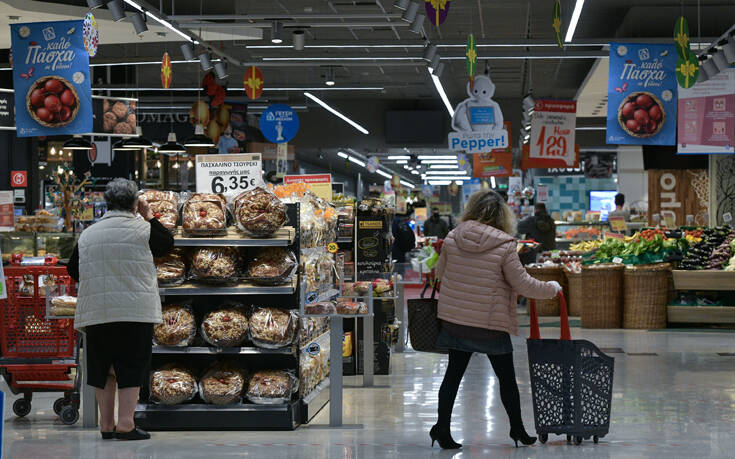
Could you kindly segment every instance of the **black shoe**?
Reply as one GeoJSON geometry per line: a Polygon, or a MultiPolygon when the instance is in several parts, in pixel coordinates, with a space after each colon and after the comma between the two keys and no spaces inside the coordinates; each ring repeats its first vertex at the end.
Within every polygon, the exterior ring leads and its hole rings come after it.
{"type": "Polygon", "coordinates": [[[101,432],[101,436],[103,440],[107,440],[114,439],[115,437],[115,428],[113,428],[113,431],[109,432],[101,432]]]}
{"type": "Polygon", "coordinates": [[[434,425],[430,431],[430,436],[432,440],[432,447],[434,446],[434,442],[438,441],[441,448],[444,449],[458,449],[462,447],[462,444],[456,443],[452,438],[450,433],[449,428],[443,429],[438,426],[439,425],[434,425]]]}
{"type": "Polygon", "coordinates": [[[150,439],[150,434],[147,432],[137,427],[135,427],[132,431],[126,432],[115,432],[115,438],[119,440],[143,440],[150,439]]]}
{"type": "Polygon", "coordinates": [[[537,439],[536,437],[532,437],[527,434],[524,427],[522,425],[518,428],[511,428],[510,435],[511,439],[515,442],[515,446],[518,447],[519,440],[522,444],[527,446],[535,443],[537,439]]]}

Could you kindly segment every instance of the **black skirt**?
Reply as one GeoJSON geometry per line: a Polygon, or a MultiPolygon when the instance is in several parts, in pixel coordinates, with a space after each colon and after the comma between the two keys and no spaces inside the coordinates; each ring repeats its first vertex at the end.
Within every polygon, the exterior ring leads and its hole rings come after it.
{"type": "Polygon", "coordinates": [[[117,388],[139,387],[143,386],[150,368],[153,331],[153,323],[125,322],[114,322],[95,325],[86,327],[86,340],[84,344],[84,350],[87,362],[87,384],[99,388],[104,388],[112,366],[117,382],[117,388]]]}
{"type": "Polygon", "coordinates": [[[436,346],[442,349],[451,349],[466,352],[472,352],[483,353],[489,355],[496,355],[512,353],[513,351],[510,335],[506,332],[486,329],[475,327],[465,326],[441,320],[441,327],[439,335],[437,339],[436,346]]]}

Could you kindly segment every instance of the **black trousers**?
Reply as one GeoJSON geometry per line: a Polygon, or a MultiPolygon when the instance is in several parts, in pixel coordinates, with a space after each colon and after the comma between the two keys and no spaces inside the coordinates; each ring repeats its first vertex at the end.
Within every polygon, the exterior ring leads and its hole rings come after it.
{"type": "MultiPolygon", "coordinates": [[[[449,428],[452,411],[458,390],[463,376],[473,353],[455,350],[449,350],[449,361],[445,375],[439,391],[438,420],[437,424],[441,427],[449,428]]],[[[487,356],[499,381],[501,400],[509,418],[511,428],[522,427],[522,423],[519,392],[516,380],[512,353],[487,356]]]]}

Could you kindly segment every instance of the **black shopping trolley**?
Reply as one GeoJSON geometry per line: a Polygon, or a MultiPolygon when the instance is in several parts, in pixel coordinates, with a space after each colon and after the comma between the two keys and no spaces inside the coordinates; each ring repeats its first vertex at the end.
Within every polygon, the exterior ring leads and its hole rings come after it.
{"type": "Polygon", "coordinates": [[[598,347],[587,340],[571,340],[565,296],[560,293],[561,339],[541,339],[540,335],[535,301],[530,301],[531,330],[527,345],[534,414],[535,427],[541,443],[546,443],[549,434],[566,435],[569,442],[572,438],[577,446],[585,439],[592,437],[595,443],[609,432],[612,394],[614,359],[601,352],[598,347]]]}

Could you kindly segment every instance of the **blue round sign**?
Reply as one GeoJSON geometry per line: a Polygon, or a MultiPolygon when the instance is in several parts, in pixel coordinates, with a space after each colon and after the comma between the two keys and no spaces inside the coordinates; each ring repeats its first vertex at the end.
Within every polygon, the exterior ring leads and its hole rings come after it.
{"type": "Polygon", "coordinates": [[[298,131],[299,127],[299,119],[294,109],[287,105],[283,104],[273,104],[266,109],[262,114],[260,118],[260,130],[267,140],[273,143],[284,143],[289,141],[294,138],[298,131]]]}

